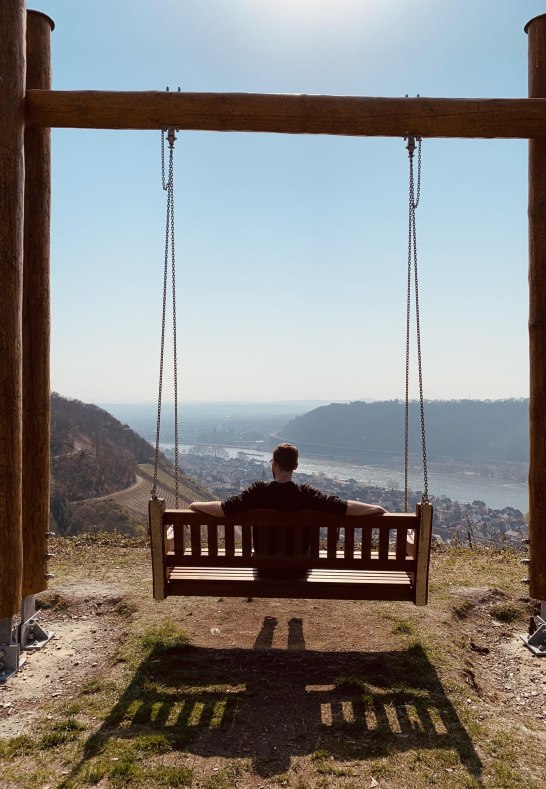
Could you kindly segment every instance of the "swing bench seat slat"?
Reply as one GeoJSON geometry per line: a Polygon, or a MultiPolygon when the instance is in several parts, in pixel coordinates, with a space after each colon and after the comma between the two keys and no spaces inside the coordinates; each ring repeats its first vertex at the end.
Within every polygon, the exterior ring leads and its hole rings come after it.
{"type": "Polygon", "coordinates": [[[384,515],[351,517],[315,512],[282,513],[269,510],[252,510],[230,517],[216,517],[193,511],[165,509],[164,499],[151,499],[150,504],[150,528],[155,599],[162,600],[169,596],[206,596],[409,601],[424,606],[428,599],[428,578],[433,507],[427,503],[418,506],[415,513],[389,513],[384,515]]]}
{"type": "Polygon", "coordinates": [[[403,600],[409,602],[413,600],[413,586],[410,574],[403,572],[382,574],[375,571],[311,570],[301,579],[283,579],[279,573],[279,578],[263,578],[258,576],[255,568],[224,568],[178,567],[173,569],[169,579],[170,595],[259,597],[263,598],[379,600],[403,600]]]}

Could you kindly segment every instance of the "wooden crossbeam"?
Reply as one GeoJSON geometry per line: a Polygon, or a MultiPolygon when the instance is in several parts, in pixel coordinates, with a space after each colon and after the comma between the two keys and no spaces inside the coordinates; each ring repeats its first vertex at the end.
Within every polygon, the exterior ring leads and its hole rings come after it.
{"type": "Polygon", "coordinates": [[[408,134],[426,137],[471,138],[532,138],[546,136],[546,98],[484,99],[402,98],[270,94],[71,91],[27,90],[25,117],[28,126],[110,129],[159,129],[170,126],[185,130],[263,132],[295,134],[320,134],[354,136],[389,136],[402,137],[408,134]]]}

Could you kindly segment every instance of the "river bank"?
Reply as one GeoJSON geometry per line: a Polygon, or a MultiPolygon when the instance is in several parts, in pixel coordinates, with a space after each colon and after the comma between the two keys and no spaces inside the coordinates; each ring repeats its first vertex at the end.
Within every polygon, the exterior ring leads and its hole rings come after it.
{"type": "MultiPolygon", "coordinates": [[[[524,513],[528,512],[528,484],[507,479],[491,477],[471,472],[436,472],[433,465],[429,469],[429,491],[436,497],[444,496],[454,501],[465,502],[482,501],[490,508],[500,510],[506,507],[512,507],[524,513]]],[[[403,468],[399,471],[374,465],[364,465],[318,457],[309,458],[300,457],[299,472],[305,474],[313,474],[343,481],[354,480],[360,484],[390,489],[403,489],[404,483],[403,468]]],[[[228,457],[236,457],[242,452],[250,458],[263,463],[268,477],[270,472],[267,464],[271,455],[270,451],[250,450],[243,450],[239,447],[221,447],[228,453],[228,457]]],[[[419,492],[423,487],[422,470],[413,468],[409,471],[409,488],[419,492]]],[[[171,443],[161,444],[162,450],[171,449],[175,446],[171,443]]],[[[180,452],[187,452],[191,445],[180,445],[180,452]]]]}

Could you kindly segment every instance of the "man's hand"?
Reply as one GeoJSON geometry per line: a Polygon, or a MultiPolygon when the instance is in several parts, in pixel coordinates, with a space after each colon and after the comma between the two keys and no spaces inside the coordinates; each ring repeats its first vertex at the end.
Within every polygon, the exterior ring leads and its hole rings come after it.
{"type": "Polygon", "coordinates": [[[224,512],[220,501],[215,501],[211,502],[193,502],[189,505],[189,509],[196,511],[202,512],[206,514],[218,517],[222,517],[224,514],[224,512]]]}
{"type": "Polygon", "coordinates": [[[347,504],[346,516],[378,515],[385,514],[386,510],[382,507],[378,505],[373,505],[366,503],[357,501],[349,500],[347,504]]]}

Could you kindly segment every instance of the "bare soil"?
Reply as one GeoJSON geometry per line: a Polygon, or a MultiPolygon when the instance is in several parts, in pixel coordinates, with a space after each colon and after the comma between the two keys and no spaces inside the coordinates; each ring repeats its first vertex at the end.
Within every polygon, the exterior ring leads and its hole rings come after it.
{"type": "MultiPolygon", "coordinates": [[[[341,786],[347,787],[466,786],[517,786],[520,777],[529,786],[546,787],[546,663],[524,647],[518,635],[525,630],[531,603],[512,585],[508,591],[489,583],[477,587],[441,581],[426,610],[403,604],[293,600],[186,598],[153,603],[146,550],[139,548],[113,549],[105,547],[87,555],[84,568],[71,547],[62,558],[58,581],[41,598],[44,605],[39,623],[54,634],[46,648],[29,654],[22,669],[0,688],[0,739],[32,734],[37,724],[80,695],[83,684],[95,677],[125,682],[125,697],[139,675],[165,671],[165,654],[149,654],[134,673],[116,659],[120,646],[143,629],[167,620],[175,621],[189,636],[190,648],[168,657],[174,673],[183,667],[188,675],[207,676],[196,697],[203,709],[213,698],[222,699],[222,721],[196,727],[195,734],[162,760],[166,765],[183,757],[195,772],[192,787],[341,786]],[[512,784],[495,760],[506,761],[509,741],[513,752],[512,784]],[[515,621],[503,622],[496,618],[512,611],[518,614],[515,621]]],[[[111,708],[89,725],[108,731],[111,708]]],[[[62,786],[69,769],[65,766],[50,787],[62,786]]],[[[442,572],[445,556],[433,561],[433,572],[442,572]]],[[[169,675],[159,673],[155,678],[169,690],[169,675]]],[[[113,706],[123,710],[123,696],[113,706]]],[[[115,786],[104,779],[98,786],[115,786]]]]}

